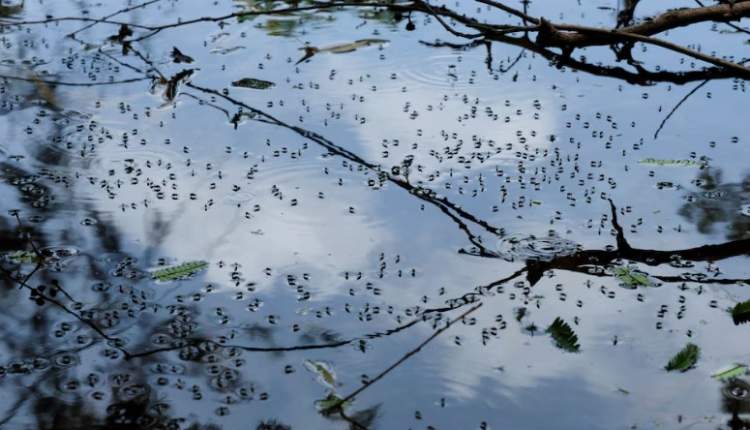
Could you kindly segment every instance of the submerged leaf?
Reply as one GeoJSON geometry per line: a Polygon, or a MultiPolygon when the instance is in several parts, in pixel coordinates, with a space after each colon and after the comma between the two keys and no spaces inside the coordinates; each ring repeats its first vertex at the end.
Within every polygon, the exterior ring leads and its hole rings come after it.
{"type": "Polygon", "coordinates": [[[618,266],[613,269],[614,274],[623,284],[623,285],[629,288],[636,288],[639,286],[651,286],[652,284],[648,277],[648,275],[644,273],[627,266],[618,266]]]}
{"type": "Polygon", "coordinates": [[[353,52],[360,48],[361,48],[373,45],[382,45],[390,41],[383,39],[368,38],[370,39],[360,39],[353,42],[332,45],[324,47],[306,46],[299,49],[305,51],[305,55],[295,64],[299,64],[310,58],[314,55],[320,52],[325,52],[337,54],[353,52]]]}
{"type": "Polygon", "coordinates": [[[721,369],[710,376],[713,378],[722,381],[742,376],[746,374],[749,366],[742,364],[734,364],[734,365],[721,369]]]}
{"type": "Polygon", "coordinates": [[[369,46],[374,45],[381,45],[389,42],[388,40],[382,39],[376,39],[363,39],[357,40],[353,42],[333,45],[321,48],[319,48],[319,52],[342,53],[347,53],[352,52],[360,48],[369,46]]]}
{"type": "Polygon", "coordinates": [[[550,334],[554,341],[557,347],[569,352],[580,352],[580,347],[577,336],[570,326],[558,316],[547,329],[546,332],[550,334]]]}
{"type": "Polygon", "coordinates": [[[275,83],[268,81],[252,78],[244,78],[232,82],[232,86],[236,87],[252,89],[267,89],[275,86],[275,83]]]}
{"type": "Polygon", "coordinates": [[[750,299],[749,301],[741,302],[735,305],[731,312],[733,320],[736,325],[743,324],[750,321],[750,299]]]}
{"type": "Polygon", "coordinates": [[[198,272],[207,268],[208,267],[208,263],[204,261],[191,261],[179,265],[157,270],[152,273],[152,278],[158,281],[164,282],[188,278],[198,272]]]}
{"type": "Polygon", "coordinates": [[[665,370],[669,371],[673,371],[677,370],[681,372],[685,372],[694,367],[698,360],[700,355],[700,349],[696,344],[688,343],[684,348],[671,359],[665,367],[665,370]]]}
{"type": "Polygon", "coordinates": [[[336,385],[337,385],[336,376],[332,366],[328,363],[321,361],[315,361],[307,360],[303,363],[308,370],[316,375],[319,382],[323,385],[331,389],[335,389],[336,385]]]}

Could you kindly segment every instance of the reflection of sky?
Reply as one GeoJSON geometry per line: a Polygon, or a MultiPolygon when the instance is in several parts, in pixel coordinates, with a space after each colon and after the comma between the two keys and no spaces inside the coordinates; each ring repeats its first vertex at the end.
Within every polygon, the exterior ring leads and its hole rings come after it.
{"type": "MultiPolygon", "coordinates": [[[[273,80],[277,87],[263,92],[231,88],[229,93],[284,120],[318,132],[366,159],[392,166],[411,153],[426,172],[410,178],[423,180],[438,170],[442,176],[426,184],[512,233],[545,235],[548,229],[591,247],[613,243],[607,222],[599,232],[601,216],[609,210],[599,193],[610,193],[619,205],[632,207],[623,221],[629,231],[639,217],[646,221],[629,234],[634,244],[659,248],[690,246],[723,239],[721,232],[702,236],[675,212],[684,201],[680,190],[657,190],[656,181],[672,181],[690,190],[697,169],[638,166],[643,158],[682,159],[705,155],[724,170],[726,182],[735,182],[747,170],[742,142],[731,144],[731,136],[743,136],[742,99],[729,80],[709,84],[677,112],[656,142],[651,136],[665,114],[691,88],[663,84],[643,89],[567,70],[562,74],[529,54],[508,74],[487,75],[483,48],[460,53],[418,46],[417,41],[446,36],[434,22],[414,33],[395,32],[379,23],[356,27],[361,20],[340,13],[333,22],[317,22],[292,38],[268,38],[252,23],[223,28],[228,35],[211,42],[216,26],[204,24],[207,45],[194,29],[177,29],[150,40],[145,47],[171,75],[181,68],[167,63],[169,50],[176,44],[200,65],[193,82],[221,89],[244,76],[273,80]],[[322,53],[296,67],[301,40],[320,47],[367,37],[389,38],[389,45],[339,55],[322,53]],[[474,136],[508,149],[466,170],[457,157],[471,157],[474,136]],[[549,178],[562,165],[562,174],[534,191],[527,181],[545,166],[549,178]],[[458,138],[465,142],[454,158],[439,163],[429,152],[456,145],[458,138]],[[524,187],[518,182],[518,152],[538,156],[525,162],[524,187]],[[497,191],[502,184],[508,188],[508,202],[501,204],[497,191]],[[526,207],[512,210],[509,203],[526,196],[526,207]],[[486,190],[473,197],[481,173],[486,190]],[[389,158],[382,159],[382,139],[388,139],[389,158]],[[216,51],[236,46],[246,47],[222,56],[216,51]],[[664,225],[664,233],[654,237],[656,225],[664,225]],[[577,199],[574,207],[566,197],[568,191],[577,199]],[[442,130],[457,137],[443,141],[442,130]],[[486,107],[499,117],[497,121],[487,116],[486,107]],[[575,165],[582,172],[570,178],[575,165]],[[517,133],[528,140],[525,149],[517,133]]],[[[30,170],[46,164],[69,175],[81,174],[57,201],[60,215],[43,224],[61,244],[72,242],[90,256],[98,253],[91,229],[77,234],[81,219],[94,214],[121,238],[120,253],[138,256],[148,268],[161,256],[177,261],[208,259],[212,268],[196,281],[164,286],[156,295],[165,306],[214,284],[220,288],[197,304],[208,334],[228,333],[214,320],[215,308],[225,309],[241,343],[293,345],[300,337],[289,329],[296,322],[311,332],[332,331],[344,337],[390,328],[408,306],[433,306],[514,271],[518,265],[455,254],[468,243],[451,221],[393,186],[371,191],[366,180],[374,177],[335,157],[321,157],[321,150],[293,133],[250,121],[233,130],[223,113],[181,96],[174,110],[140,83],[118,89],[58,90],[71,109],[94,113],[92,118],[114,136],[84,160],[59,148],[72,159],[46,160],[31,156],[19,163],[30,170]],[[220,263],[239,263],[243,280],[259,282],[252,297],[266,302],[257,314],[246,311],[248,300],[233,300],[236,288],[220,263]],[[269,341],[241,331],[256,324],[265,327],[271,313],[281,319],[269,341]],[[286,280],[292,274],[312,295],[303,303],[286,280]],[[112,200],[101,190],[101,180],[123,180],[112,200]],[[143,172],[135,185],[124,169],[130,158],[143,172]],[[382,311],[366,323],[365,308],[394,306],[394,316],[382,311]],[[158,201],[146,180],[161,184],[167,198],[158,201]],[[122,133],[131,133],[128,149],[119,145],[122,133]],[[345,278],[345,273],[363,272],[363,279],[345,278]],[[103,99],[101,109],[93,109],[93,99],[103,99]],[[386,262],[383,279],[378,277],[381,262],[386,262]],[[328,306],[331,316],[315,314],[328,306]],[[121,114],[121,101],[131,109],[121,114]]],[[[570,322],[578,316],[581,354],[564,354],[545,335],[528,336],[513,319],[513,309],[524,305],[519,290],[508,284],[504,294],[487,299],[474,326],[456,326],[359,398],[355,409],[382,403],[376,428],[476,428],[484,419],[493,428],[672,428],[679,413],[688,424],[718,413],[718,384],[709,378],[714,369],[748,358],[741,332],[722,310],[748,295],[736,287],[680,291],[672,285],[637,292],[619,289],[613,280],[594,278],[589,289],[582,275],[558,274],[533,288],[541,307],[531,300],[529,321],[543,329],[558,315],[570,322]],[[689,340],[705,350],[698,368],[682,375],[665,374],[660,368],[689,340]],[[500,313],[509,327],[485,346],[480,343],[481,328],[493,326],[500,313]],[[676,319],[680,296],[686,296],[687,317],[676,319]],[[656,317],[661,304],[670,307],[665,319],[656,317]],[[599,292],[602,286],[617,293],[613,300],[599,292]],[[561,284],[568,299],[560,302],[556,284],[561,284]]],[[[231,415],[214,419],[230,428],[273,415],[295,428],[328,429],[333,425],[313,412],[312,401],[326,393],[302,367],[304,358],[332,361],[346,393],[357,386],[363,373],[371,377],[431,334],[424,324],[398,335],[372,340],[366,355],[352,348],[273,355],[244,354],[250,364],[240,372],[270,394],[270,401],[234,408],[231,415]],[[285,364],[293,364],[298,372],[285,376],[285,364]]],[[[2,116],[2,156],[50,149],[41,126],[33,144],[24,148],[25,125],[34,120],[34,108],[2,116]]],[[[533,3],[532,12],[551,6],[559,20],[610,23],[612,11],[588,9],[585,17],[573,1],[533,3]]],[[[155,21],[206,14],[199,2],[185,2],[176,9],[164,2],[159,13],[133,15],[155,21]]],[[[174,412],[213,417],[221,396],[213,392],[205,402],[173,401],[174,412]]],[[[744,258],[718,263],[728,275],[745,276],[744,258]]],[[[495,46],[494,58],[507,64],[518,52],[515,47],[495,46]]],[[[678,35],[711,44],[714,38],[692,30],[678,35]]],[[[70,278],[89,286],[82,264],[70,278]]],[[[3,185],[3,201],[14,201],[17,190],[3,185]]],[[[609,61],[608,53],[593,51],[586,56],[609,61]]],[[[78,146],[86,141],[85,133],[69,137],[78,146]]],[[[654,273],[680,273],[679,269],[657,268],[654,273]]],[[[164,388],[174,400],[186,395],[164,388]]],[[[178,361],[170,352],[159,360],[178,361]]],[[[646,58],[662,58],[650,48],[646,58]]]]}

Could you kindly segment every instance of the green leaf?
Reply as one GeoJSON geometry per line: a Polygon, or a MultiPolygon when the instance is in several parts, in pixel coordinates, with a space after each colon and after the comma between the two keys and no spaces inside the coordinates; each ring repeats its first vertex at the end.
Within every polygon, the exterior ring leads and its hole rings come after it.
{"type": "Polygon", "coordinates": [[[558,316],[553,322],[545,331],[550,334],[558,348],[562,349],[569,352],[580,352],[580,347],[577,336],[570,326],[558,316]]]}
{"type": "Polygon", "coordinates": [[[685,372],[694,367],[698,360],[700,355],[700,349],[696,344],[688,343],[684,348],[671,359],[665,367],[665,370],[670,371],[676,371],[685,372]]]}
{"type": "Polygon", "coordinates": [[[317,400],[315,403],[316,409],[321,413],[331,413],[335,412],[339,409],[343,410],[350,405],[350,401],[344,402],[342,398],[333,393],[329,393],[324,399],[317,400]]]}
{"type": "Polygon", "coordinates": [[[181,264],[160,269],[152,272],[152,278],[158,281],[163,282],[188,278],[192,276],[196,273],[205,269],[208,267],[208,263],[204,261],[192,261],[181,264]]]}
{"type": "Polygon", "coordinates": [[[743,324],[750,321],[750,300],[748,301],[742,302],[735,305],[731,312],[733,320],[736,325],[743,324]]]}
{"type": "Polygon", "coordinates": [[[307,369],[316,375],[319,382],[323,385],[334,390],[337,385],[336,376],[332,366],[328,363],[321,361],[317,361],[305,360],[304,364],[307,369]]]}
{"type": "Polygon", "coordinates": [[[268,81],[252,78],[244,78],[232,82],[232,86],[237,87],[251,89],[257,89],[262,90],[270,88],[276,85],[275,83],[268,81]]]}
{"type": "Polygon", "coordinates": [[[713,378],[722,381],[742,376],[746,374],[749,366],[742,364],[734,364],[734,365],[721,369],[710,376],[713,378]]]}
{"type": "Polygon", "coordinates": [[[618,278],[623,284],[625,286],[629,288],[636,288],[639,286],[652,286],[652,284],[648,277],[648,275],[644,273],[627,266],[618,266],[613,269],[614,276],[618,278]]]}
{"type": "Polygon", "coordinates": [[[18,264],[25,264],[36,263],[41,259],[33,252],[29,251],[25,251],[19,250],[20,251],[15,251],[5,254],[5,258],[9,261],[18,264]]]}

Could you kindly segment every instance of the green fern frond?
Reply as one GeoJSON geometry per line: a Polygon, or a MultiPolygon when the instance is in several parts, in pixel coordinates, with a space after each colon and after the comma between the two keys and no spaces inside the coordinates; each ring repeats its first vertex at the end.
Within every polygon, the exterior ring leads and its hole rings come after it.
{"type": "Polygon", "coordinates": [[[198,272],[207,268],[208,267],[208,263],[204,261],[191,261],[179,265],[167,267],[162,269],[157,270],[152,273],[152,278],[158,281],[163,282],[188,278],[198,272]]]}
{"type": "Polygon", "coordinates": [[[558,316],[547,329],[546,332],[550,334],[554,341],[557,347],[569,352],[580,352],[580,347],[577,336],[570,326],[558,316]]]}
{"type": "Polygon", "coordinates": [[[748,301],[742,302],[735,305],[731,312],[733,320],[736,325],[742,324],[750,321],[750,300],[748,301]]]}
{"type": "Polygon", "coordinates": [[[688,343],[684,348],[671,359],[665,367],[665,370],[670,371],[676,371],[685,372],[694,367],[698,360],[700,355],[700,349],[696,344],[688,343]]]}

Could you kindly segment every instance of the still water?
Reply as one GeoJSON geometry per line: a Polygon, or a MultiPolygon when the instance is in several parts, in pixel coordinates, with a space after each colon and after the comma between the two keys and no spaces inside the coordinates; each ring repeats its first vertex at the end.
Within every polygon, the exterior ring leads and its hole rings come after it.
{"type": "MultiPolygon", "coordinates": [[[[437,39],[459,44],[434,18],[419,14],[407,18],[371,9],[337,9],[204,21],[152,32],[140,27],[284,6],[282,1],[156,0],[119,14],[133,1],[30,0],[3,4],[0,73],[0,248],[3,272],[0,302],[1,429],[167,428],[294,429],[739,429],[750,402],[748,382],[711,377],[724,368],[750,363],[749,325],[735,324],[729,310],[750,298],[746,239],[750,238],[750,178],[745,81],[714,79],[695,92],[654,136],[672,107],[700,82],[643,85],[552,65],[548,59],[517,46],[493,43],[489,63],[486,47],[434,46],[437,39]],[[615,249],[619,224],[632,249],[669,251],[732,243],[729,254],[702,253],[700,258],[625,256],[564,268],[558,259],[615,249]],[[690,370],[667,372],[664,366],[689,343],[700,347],[700,357],[690,370]],[[345,414],[322,414],[327,399],[345,398],[366,383],[368,387],[344,405],[345,414]],[[132,26],[75,20],[17,24],[52,17],[106,17],[132,26]],[[578,339],[570,344],[546,331],[558,317],[578,339]],[[448,328],[371,386],[373,379],[440,330],[448,328]],[[544,267],[533,277],[528,262],[544,267]]],[[[613,26],[617,1],[533,1],[529,10],[565,22],[613,26]]],[[[670,40],[742,58],[747,52],[746,36],[716,24],[671,31],[670,40]]],[[[657,49],[636,47],[640,61],[662,69],[697,70],[702,66],[657,49]]],[[[509,17],[464,0],[448,6],[501,22],[509,17]]],[[[614,63],[606,47],[579,52],[592,62],[614,63]]],[[[649,14],[690,1],[644,3],[641,13],[649,14]]]]}

